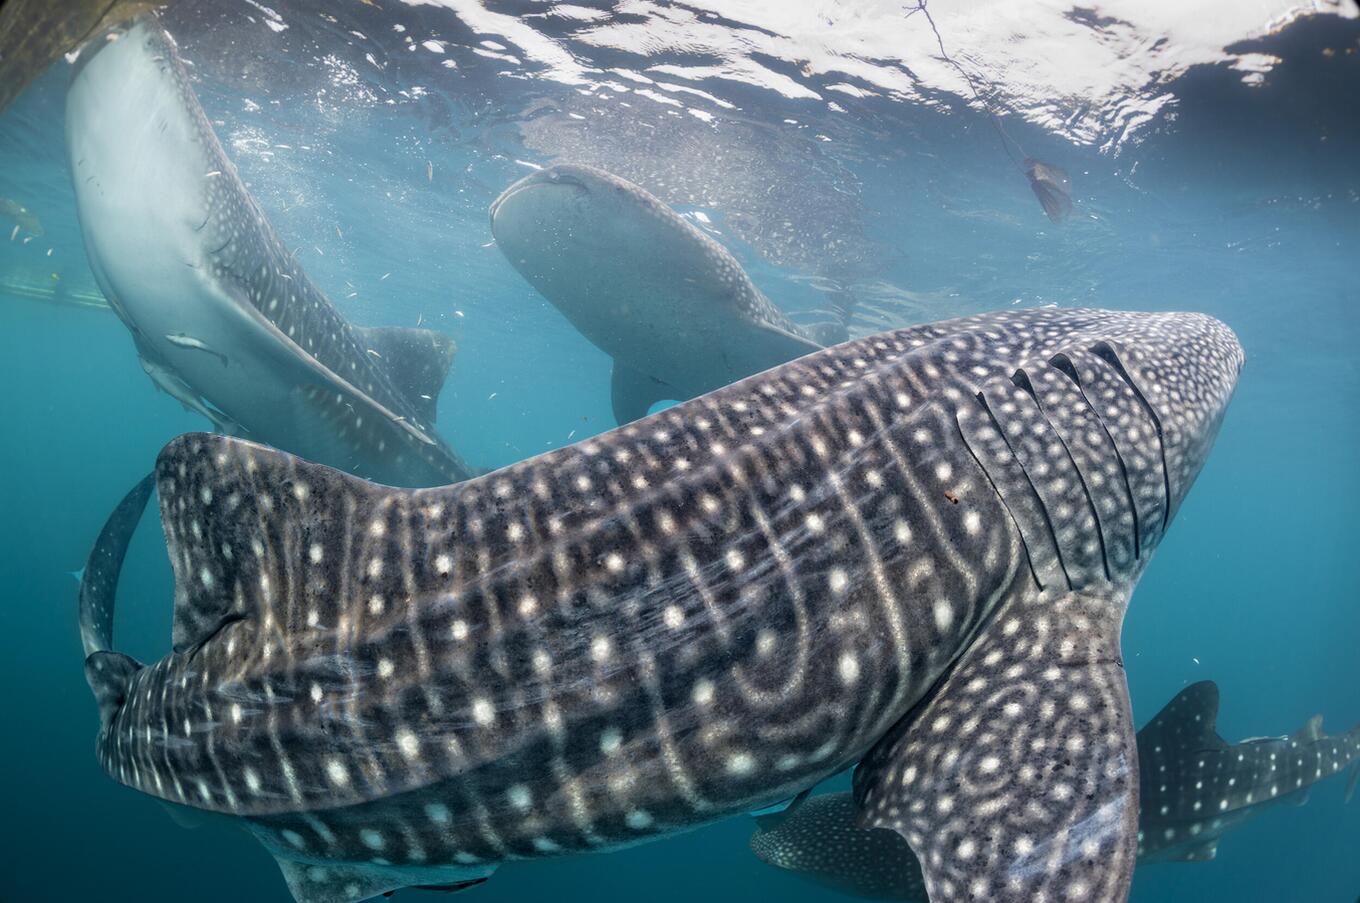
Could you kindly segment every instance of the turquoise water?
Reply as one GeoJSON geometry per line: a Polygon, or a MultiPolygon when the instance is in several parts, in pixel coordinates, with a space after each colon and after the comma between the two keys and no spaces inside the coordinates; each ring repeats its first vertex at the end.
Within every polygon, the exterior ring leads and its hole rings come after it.
{"type": "MultiPolygon", "coordinates": [[[[827,18],[824,35],[796,20],[784,40],[755,43],[762,5],[671,18],[692,43],[675,38],[656,9],[594,19],[538,17],[540,4],[434,7],[354,8],[328,23],[306,8],[198,3],[177,6],[165,20],[194,67],[202,102],[251,190],[314,280],[355,323],[422,325],[454,335],[460,349],[440,403],[439,430],[474,465],[498,467],[610,428],[609,361],[527,285],[490,244],[486,207],[505,185],[559,155],[608,166],[708,221],[773,301],[809,322],[831,307],[852,308],[852,334],[997,308],[1046,304],[1207,311],[1236,329],[1249,360],[1215,452],[1135,595],[1123,636],[1135,713],[1140,724],[1188,682],[1212,677],[1223,691],[1220,731],[1227,739],[1292,732],[1315,712],[1337,733],[1360,720],[1360,365],[1360,299],[1354,253],[1360,234],[1360,63],[1356,20],[1330,15],[1300,20],[1269,36],[1245,30],[1228,50],[1117,97],[1044,96],[1042,66],[995,71],[1009,138],[1071,173],[1077,212],[1065,225],[1049,224],[982,111],[962,104],[944,67],[902,51],[918,80],[894,97],[880,82],[911,80],[867,47],[859,77],[799,64],[861,46],[864,20],[827,18]],[[719,58],[720,33],[755,42],[723,59],[761,63],[742,78],[673,72],[719,58]],[[1231,60],[1249,52],[1276,59],[1258,81],[1231,60]],[[644,86],[618,69],[704,93],[644,86]],[[540,41],[569,51],[580,81],[540,41]],[[829,89],[845,82],[874,97],[829,89]],[[640,44],[627,25],[652,28],[640,44]]],[[[182,829],[154,802],[105,778],[92,756],[97,717],[81,668],[73,579],[107,513],[171,437],[206,425],[148,384],[123,324],[108,311],[56,302],[92,292],[65,165],[61,108],[69,67],[59,63],[0,117],[0,196],[19,200],[42,219],[44,235],[0,243],[0,384],[3,388],[0,662],[9,726],[0,753],[8,827],[0,852],[0,899],[286,900],[271,858],[247,835],[220,824],[182,829]]],[[[1154,865],[1137,870],[1133,900],[1353,900],[1360,891],[1360,805],[1343,806],[1341,778],[1318,785],[1306,807],[1281,806],[1227,835],[1214,862],[1154,865]]],[[[751,826],[742,819],[620,853],[508,866],[466,899],[825,898],[828,893],[756,861],[745,849],[751,826]]],[[[120,588],[119,645],[145,661],[167,651],[172,585],[158,525],[147,517],[135,541],[120,588]]],[[[987,28],[941,9],[935,15],[948,44],[982,72],[1012,46],[969,45],[987,28]]],[[[1076,35],[1053,27],[1048,45],[1074,69],[1091,62],[1082,42],[1122,37],[1117,25],[1076,35]]],[[[865,4],[865,18],[892,16],[890,5],[865,4]]]]}

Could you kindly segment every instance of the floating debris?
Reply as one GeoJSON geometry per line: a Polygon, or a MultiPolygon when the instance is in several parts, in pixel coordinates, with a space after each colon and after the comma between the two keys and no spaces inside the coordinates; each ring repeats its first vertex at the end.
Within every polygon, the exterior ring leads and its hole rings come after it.
{"type": "Polygon", "coordinates": [[[0,111],[4,110],[34,79],[65,54],[82,44],[99,31],[129,20],[141,12],[166,5],[167,0],[67,0],[58,3],[50,0],[11,0],[0,6],[0,111]]]}
{"type": "Polygon", "coordinates": [[[1066,220],[1072,211],[1069,179],[1066,171],[1031,157],[1024,160],[1026,175],[1030,181],[1031,187],[1046,213],[1052,222],[1060,223],[1066,220]]]}

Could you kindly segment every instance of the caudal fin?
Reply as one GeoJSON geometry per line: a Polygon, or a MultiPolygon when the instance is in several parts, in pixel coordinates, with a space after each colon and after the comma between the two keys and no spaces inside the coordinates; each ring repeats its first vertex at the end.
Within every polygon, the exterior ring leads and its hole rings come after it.
{"type": "Polygon", "coordinates": [[[84,650],[87,656],[97,651],[106,651],[112,648],[114,602],[122,565],[134,531],[154,487],[154,475],[148,474],[131,489],[110,514],[91,551],[80,578],[79,597],[79,619],[84,650]]]}
{"type": "Polygon", "coordinates": [[[107,726],[123,703],[133,674],[143,666],[130,657],[112,651],[114,606],[122,565],[133,534],[154,486],[153,475],[148,475],[129,491],[110,515],[98,537],[82,573],[79,594],[79,621],[85,654],[85,674],[100,710],[101,725],[107,726]]]}

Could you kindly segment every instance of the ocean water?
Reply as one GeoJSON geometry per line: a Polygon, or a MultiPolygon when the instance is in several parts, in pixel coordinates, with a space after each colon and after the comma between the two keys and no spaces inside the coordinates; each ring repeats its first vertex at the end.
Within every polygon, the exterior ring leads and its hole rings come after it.
{"type": "MultiPolygon", "coordinates": [[[[599,164],[650,189],[728,246],[769,297],[803,323],[847,311],[852,335],[992,309],[1047,305],[1206,311],[1233,326],[1248,361],[1214,453],[1134,596],[1122,638],[1136,718],[1141,724],[1187,683],[1212,677],[1223,691],[1219,730],[1228,739],[1293,732],[1317,712],[1334,733],[1360,722],[1360,485],[1360,24],[1351,3],[1109,4],[1071,10],[1054,3],[941,3],[930,8],[946,48],[989,100],[983,105],[945,59],[925,18],[896,4],[696,0],[688,4],[492,2],[306,4],[184,0],[165,13],[210,119],[253,194],[315,282],[354,323],[422,325],[453,335],[460,348],[439,405],[439,431],[475,466],[499,467],[611,428],[608,360],[528,285],[492,246],[486,207],[508,183],[557,158],[599,164]],[[1066,223],[1049,222],[1012,157],[1027,154],[1068,170],[1076,208],[1066,223]]],[[[5,712],[0,900],[287,900],[276,866],[255,840],[221,823],[182,828],[154,801],[104,777],[92,754],[98,717],[82,672],[74,577],[109,511],[174,435],[207,426],[147,381],[124,325],[99,302],[82,246],[64,148],[62,107],[71,67],[59,61],[0,116],[0,192],[41,218],[41,236],[0,215],[0,599],[0,676],[5,712]]],[[[1306,806],[1279,806],[1226,835],[1215,861],[1139,867],[1132,900],[1354,901],[1360,888],[1360,805],[1343,805],[1343,777],[1318,784],[1306,806]]],[[[834,895],[758,861],[746,849],[750,820],[738,819],[621,852],[509,865],[465,899],[815,900],[834,895]]],[[[145,661],[168,651],[172,583],[158,523],[145,517],[128,558],[119,595],[119,647],[145,661]]]]}

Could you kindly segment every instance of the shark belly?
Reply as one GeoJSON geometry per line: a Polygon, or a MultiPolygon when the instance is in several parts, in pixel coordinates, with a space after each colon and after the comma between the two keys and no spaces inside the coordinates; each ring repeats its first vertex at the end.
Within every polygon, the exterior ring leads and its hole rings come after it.
{"type": "Polygon", "coordinates": [[[94,278],[132,334],[143,365],[156,384],[227,432],[283,448],[374,479],[406,485],[441,483],[469,476],[467,466],[432,432],[434,400],[451,359],[432,332],[428,343],[397,341],[403,353],[388,360],[372,347],[385,337],[350,325],[298,267],[237,175],[199,105],[173,43],[154,18],[141,17],[126,29],[98,38],[82,55],[67,98],[66,136],[81,229],[94,278]]]}

